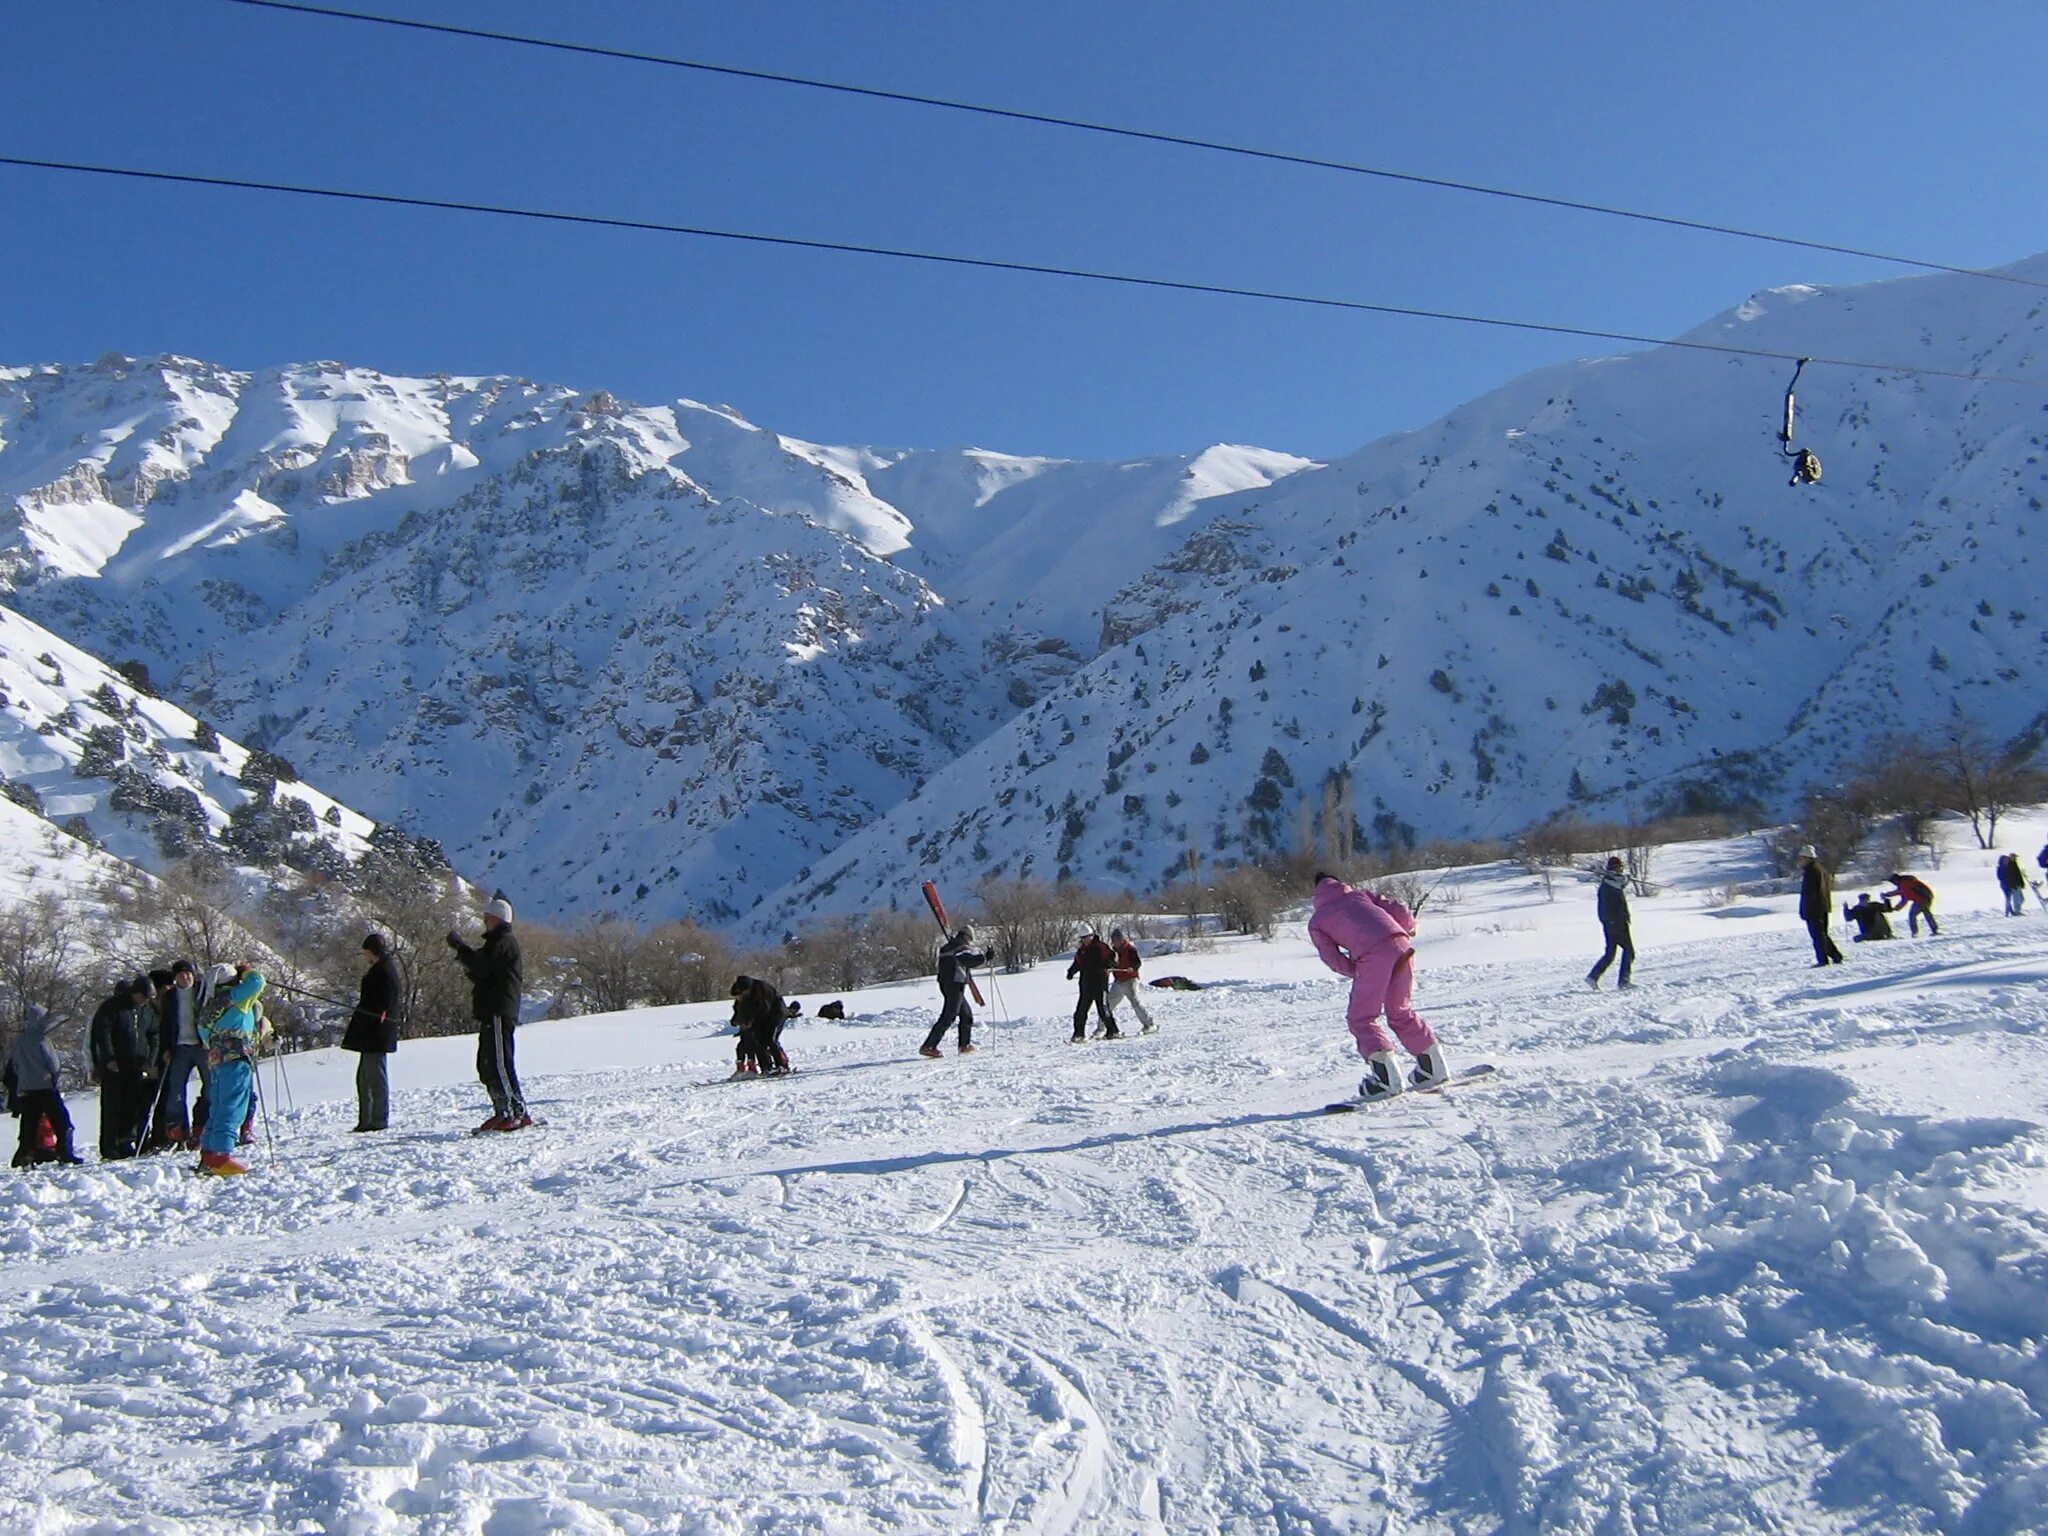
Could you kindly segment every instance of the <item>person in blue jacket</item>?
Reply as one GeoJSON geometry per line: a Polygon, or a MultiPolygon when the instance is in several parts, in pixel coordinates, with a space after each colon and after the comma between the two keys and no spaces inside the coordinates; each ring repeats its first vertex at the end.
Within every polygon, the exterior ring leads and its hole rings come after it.
{"type": "Polygon", "coordinates": [[[261,1021],[258,1001],[267,986],[264,976],[252,969],[243,969],[230,986],[226,1008],[200,1027],[211,1067],[208,1117],[201,1138],[200,1174],[232,1176],[248,1172],[232,1155],[254,1091],[254,1063],[261,1021]]]}

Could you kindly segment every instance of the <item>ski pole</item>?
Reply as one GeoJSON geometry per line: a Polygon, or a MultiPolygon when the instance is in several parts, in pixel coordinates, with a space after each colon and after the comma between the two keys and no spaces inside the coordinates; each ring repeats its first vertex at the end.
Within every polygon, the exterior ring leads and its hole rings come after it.
{"type": "Polygon", "coordinates": [[[276,1159],[276,1145],[266,1098],[260,1091],[260,1074],[257,1063],[251,1062],[251,1091],[257,1105],[264,1127],[267,1151],[272,1160],[276,1159]]]}
{"type": "Polygon", "coordinates": [[[281,1083],[286,1108],[289,1112],[296,1113],[295,1099],[284,1064],[284,1054],[280,1052],[272,1057],[275,1073],[281,1083]]]}

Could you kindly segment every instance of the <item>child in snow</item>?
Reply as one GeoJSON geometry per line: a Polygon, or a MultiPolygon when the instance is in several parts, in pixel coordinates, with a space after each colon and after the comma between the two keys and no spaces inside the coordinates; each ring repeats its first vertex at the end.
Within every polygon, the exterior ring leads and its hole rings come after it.
{"type": "Polygon", "coordinates": [[[201,1138],[199,1173],[230,1177],[248,1172],[231,1154],[253,1097],[254,1056],[261,1023],[259,1000],[266,986],[265,977],[253,969],[243,969],[229,988],[227,1007],[201,1027],[210,1065],[209,1113],[201,1138]]]}
{"type": "Polygon", "coordinates": [[[1885,894],[1888,911],[1907,910],[1909,917],[1909,932],[1917,938],[1919,922],[1924,916],[1931,936],[1939,936],[1939,928],[1933,913],[1934,893],[1926,883],[1909,874],[1894,872],[1889,877],[1893,882],[1893,889],[1885,894]]]}
{"type": "Polygon", "coordinates": [[[1597,898],[1597,913],[1603,932],[1606,947],[1602,956],[1587,976],[1588,984],[1597,991],[1602,976],[1619,952],[1620,964],[1617,984],[1619,989],[1630,989],[1634,953],[1630,931],[1630,915],[1627,897],[1627,877],[1623,860],[1617,856],[1609,858],[1601,878],[1597,898]]]}
{"type": "Polygon", "coordinates": [[[920,1055],[933,1059],[942,1055],[940,1047],[949,1026],[957,1019],[957,1045],[960,1054],[973,1053],[972,1034],[973,1016],[971,1002],[967,995],[971,970],[987,964],[988,955],[972,948],[974,937],[971,928],[962,926],[942,945],[939,952],[936,975],[942,998],[941,1013],[920,1048],[920,1055]]]}
{"type": "Polygon", "coordinates": [[[20,1117],[19,1144],[11,1165],[21,1168],[48,1161],[77,1165],[83,1161],[74,1151],[72,1122],[61,1095],[61,1066],[47,1039],[49,1032],[66,1019],[31,1004],[25,1011],[22,1026],[4,1070],[9,1108],[20,1117]],[[54,1135],[54,1147],[45,1150],[43,1141],[45,1123],[54,1135]]]}
{"type": "Polygon", "coordinates": [[[1443,1053],[1429,1025],[1412,1008],[1414,915],[1400,902],[1348,885],[1330,874],[1317,873],[1308,933],[1327,967],[1353,980],[1346,1020],[1368,1069],[1358,1096],[1367,1103],[1403,1092],[1394,1054],[1396,1037],[1417,1062],[1407,1084],[1416,1088],[1434,1087],[1447,1079],[1443,1053]]]}
{"type": "Polygon", "coordinates": [[[1100,1021],[1096,1038],[1117,1039],[1121,1036],[1107,1005],[1110,971],[1115,959],[1114,951],[1091,929],[1086,929],[1065,977],[1070,981],[1079,976],[1079,994],[1073,1018],[1072,1041],[1078,1043],[1086,1038],[1086,1018],[1092,1006],[1100,1021]]]}
{"type": "Polygon", "coordinates": [[[1889,910],[1885,904],[1874,900],[1869,893],[1860,893],[1856,904],[1844,907],[1845,918],[1856,925],[1858,930],[1853,940],[1858,943],[1888,940],[1894,937],[1887,914],[1889,910]]]}
{"type": "Polygon", "coordinates": [[[1109,938],[1114,959],[1111,972],[1112,982],[1107,1002],[1113,1030],[1116,1006],[1127,1001],[1140,1020],[1143,1034],[1155,1033],[1158,1026],[1139,999],[1137,987],[1142,962],[1138,951],[1121,929],[1113,929],[1109,938]]]}

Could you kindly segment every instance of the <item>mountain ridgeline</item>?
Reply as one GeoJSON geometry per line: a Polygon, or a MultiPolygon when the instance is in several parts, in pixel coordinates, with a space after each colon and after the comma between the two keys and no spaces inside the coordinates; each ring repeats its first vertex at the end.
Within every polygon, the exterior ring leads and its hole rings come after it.
{"type": "MultiPolygon", "coordinates": [[[[1773,435],[1788,369],[1770,361],[1669,348],[1542,369],[1414,431],[1327,465],[1247,447],[1120,463],[815,446],[688,400],[654,407],[506,378],[399,378],[329,363],[247,374],[179,358],[0,369],[0,573],[13,611],[105,661],[142,664],[164,697],[282,760],[362,815],[440,842],[457,868],[548,916],[610,909],[649,919],[686,914],[768,935],[822,913],[905,904],[928,875],[961,890],[992,874],[1152,888],[1186,870],[1289,846],[1499,834],[1575,800],[1604,816],[1790,799],[1876,736],[1968,715],[2004,738],[2041,730],[2048,693],[2048,563],[2035,565],[2048,495],[2048,390],[1814,365],[1801,382],[1801,438],[1826,464],[1819,487],[1793,488],[1773,435]]],[[[1699,329],[1698,339],[1811,356],[1851,356],[2048,381],[2048,293],[1979,279],[1932,276],[1855,288],[1768,291],[1699,329]]]]}

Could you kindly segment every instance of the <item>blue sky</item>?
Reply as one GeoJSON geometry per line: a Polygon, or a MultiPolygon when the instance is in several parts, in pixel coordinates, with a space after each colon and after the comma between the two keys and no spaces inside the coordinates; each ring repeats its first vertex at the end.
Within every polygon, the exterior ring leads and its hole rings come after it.
{"type": "MultiPolygon", "coordinates": [[[[1766,285],[1893,276],[1877,264],[1331,175],[664,70],[254,11],[222,0],[70,0],[0,15],[0,152],[533,205],[1502,314],[1651,334],[1676,334],[1766,285]]],[[[44,362],[173,350],[246,367],[325,357],[401,372],[513,373],[650,400],[696,397],[812,440],[1124,458],[1234,440],[1329,457],[1426,420],[1532,366],[1590,350],[1585,344],[1404,320],[448,214],[329,206],[276,196],[115,183],[0,167],[0,362],[44,362]]],[[[664,52],[1324,155],[1985,266],[2048,249],[2047,8],[2031,0],[1970,4],[1332,3],[781,3],[363,0],[357,8],[664,52]]]]}

